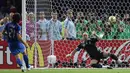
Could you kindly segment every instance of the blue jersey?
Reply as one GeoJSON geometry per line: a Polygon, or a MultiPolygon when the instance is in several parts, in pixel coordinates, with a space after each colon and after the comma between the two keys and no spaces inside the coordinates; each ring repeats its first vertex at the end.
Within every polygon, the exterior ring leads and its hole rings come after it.
{"type": "Polygon", "coordinates": [[[20,32],[21,28],[19,24],[14,23],[10,22],[12,23],[8,23],[5,27],[5,30],[8,44],[10,50],[13,55],[16,55],[20,53],[23,53],[25,49],[25,45],[20,41],[18,39],[17,35],[21,33],[20,32]]]}
{"type": "Polygon", "coordinates": [[[19,42],[17,35],[18,34],[20,34],[21,27],[19,27],[21,26],[15,23],[11,23],[13,22],[9,23],[5,26],[6,35],[8,43],[19,42]]]}

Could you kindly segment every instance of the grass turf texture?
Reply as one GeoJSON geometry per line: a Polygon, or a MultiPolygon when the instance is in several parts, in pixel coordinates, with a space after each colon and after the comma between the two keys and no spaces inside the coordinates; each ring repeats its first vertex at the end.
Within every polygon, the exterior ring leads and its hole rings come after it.
{"type": "MultiPolygon", "coordinates": [[[[130,73],[130,68],[128,69],[82,69],[78,68],[80,69],[34,69],[30,71],[26,71],[26,73],[130,73]]],[[[20,69],[16,69],[18,70],[15,69],[14,70],[12,69],[6,69],[8,70],[4,69],[2,69],[1,68],[0,73],[22,73],[20,69]]]]}

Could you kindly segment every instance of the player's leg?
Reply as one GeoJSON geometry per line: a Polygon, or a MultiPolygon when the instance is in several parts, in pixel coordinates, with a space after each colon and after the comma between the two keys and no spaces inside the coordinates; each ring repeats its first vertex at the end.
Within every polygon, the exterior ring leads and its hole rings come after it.
{"type": "Polygon", "coordinates": [[[116,55],[109,53],[107,53],[103,52],[103,57],[105,58],[110,57],[115,60],[119,65],[121,62],[116,55]]]}
{"type": "Polygon", "coordinates": [[[23,43],[19,43],[18,50],[19,52],[23,54],[23,58],[25,62],[27,70],[28,69],[29,70],[31,66],[29,64],[29,60],[27,54],[25,45],[23,43]]]}
{"type": "Polygon", "coordinates": [[[21,62],[20,57],[18,53],[17,55],[15,55],[16,60],[17,64],[21,67],[23,66],[22,61],[21,62]]]}
{"type": "Polygon", "coordinates": [[[23,56],[27,69],[30,70],[34,67],[30,65],[29,62],[28,56],[26,52],[26,48],[23,53],[22,52],[23,56]]]}
{"type": "Polygon", "coordinates": [[[104,66],[99,63],[99,60],[93,59],[91,61],[91,66],[94,68],[103,68],[112,69],[112,67],[108,66],[104,66]]]}
{"type": "Polygon", "coordinates": [[[110,57],[115,60],[118,60],[117,56],[113,55],[115,54],[107,53],[103,52],[103,57],[105,58],[110,57]]]}
{"type": "Polygon", "coordinates": [[[102,52],[100,52],[96,54],[95,57],[94,56],[91,62],[91,66],[95,68],[102,68],[113,69],[109,66],[106,66],[102,65],[98,62],[100,62],[100,59],[102,59],[106,56],[108,56],[102,52]]]}
{"type": "Polygon", "coordinates": [[[87,53],[85,50],[82,56],[82,61],[86,61],[88,57],[86,57],[87,53]]]}
{"type": "Polygon", "coordinates": [[[16,54],[15,56],[17,64],[19,65],[23,73],[24,71],[25,73],[25,69],[23,65],[21,59],[20,61],[20,57],[19,54],[16,54]]]}
{"type": "Polygon", "coordinates": [[[90,65],[94,68],[102,68],[102,65],[98,63],[99,61],[95,59],[92,59],[90,64],[92,64],[90,65]]]}
{"type": "Polygon", "coordinates": [[[86,61],[89,57],[90,56],[86,57],[87,53],[85,50],[82,56],[82,60],[81,67],[86,67],[86,61]]]}
{"type": "Polygon", "coordinates": [[[9,45],[9,48],[11,52],[12,55],[15,56],[16,60],[16,62],[19,66],[21,68],[22,72],[25,72],[25,70],[21,60],[20,61],[20,56],[19,55],[20,51],[19,48],[10,47],[9,45]]]}
{"type": "Polygon", "coordinates": [[[79,51],[77,51],[74,55],[73,62],[74,60],[74,66],[78,68],[78,56],[81,50],[79,51]]]}
{"type": "Polygon", "coordinates": [[[23,58],[25,62],[27,68],[30,68],[29,61],[26,51],[26,48],[23,53],[23,58]]]}

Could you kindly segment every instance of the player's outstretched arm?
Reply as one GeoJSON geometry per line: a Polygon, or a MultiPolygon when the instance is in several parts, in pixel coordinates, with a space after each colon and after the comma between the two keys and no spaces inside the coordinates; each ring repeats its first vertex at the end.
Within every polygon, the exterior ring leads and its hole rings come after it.
{"type": "Polygon", "coordinates": [[[104,35],[105,34],[99,35],[98,36],[94,30],[92,33],[93,36],[97,36],[95,37],[99,40],[101,40],[104,35]]]}
{"type": "Polygon", "coordinates": [[[6,35],[6,33],[5,28],[2,32],[2,35],[6,35]]]}
{"type": "Polygon", "coordinates": [[[0,42],[2,39],[2,32],[0,32],[0,42]]]}
{"type": "Polygon", "coordinates": [[[85,46],[84,43],[80,43],[77,47],[77,48],[72,51],[71,53],[66,55],[66,57],[70,57],[74,55],[78,50],[79,52],[81,48],[82,50],[85,46]]]}
{"type": "Polygon", "coordinates": [[[71,53],[66,55],[66,57],[70,57],[74,55],[77,51],[75,48],[71,53]]]}
{"type": "Polygon", "coordinates": [[[26,42],[22,40],[22,38],[20,34],[17,34],[17,36],[19,40],[20,41],[24,44],[27,49],[28,47],[28,46],[26,42]]]}
{"type": "MultiPolygon", "coordinates": [[[[1,37],[0,38],[2,41],[3,37],[4,36],[8,37],[7,36],[7,33],[5,29],[1,32],[1,37]]],[[[8,38],[5,39],[7,40],[8,38]]]]}

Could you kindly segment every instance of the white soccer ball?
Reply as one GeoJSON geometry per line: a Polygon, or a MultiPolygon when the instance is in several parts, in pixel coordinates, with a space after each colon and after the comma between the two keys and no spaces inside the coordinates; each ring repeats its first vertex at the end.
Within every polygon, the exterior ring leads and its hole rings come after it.
{"type": "Polygon", "coordinates": [[[49,64],[53,64],[56,63],[56,56],[54,55],[49,55],[47,58],[49,64]]]}
{"type": "Polygon", "coordinates": [[[108,20],[110,23],[115,23],[116,21],[116,17],[114,16],[110,16],[108,20]]]}

